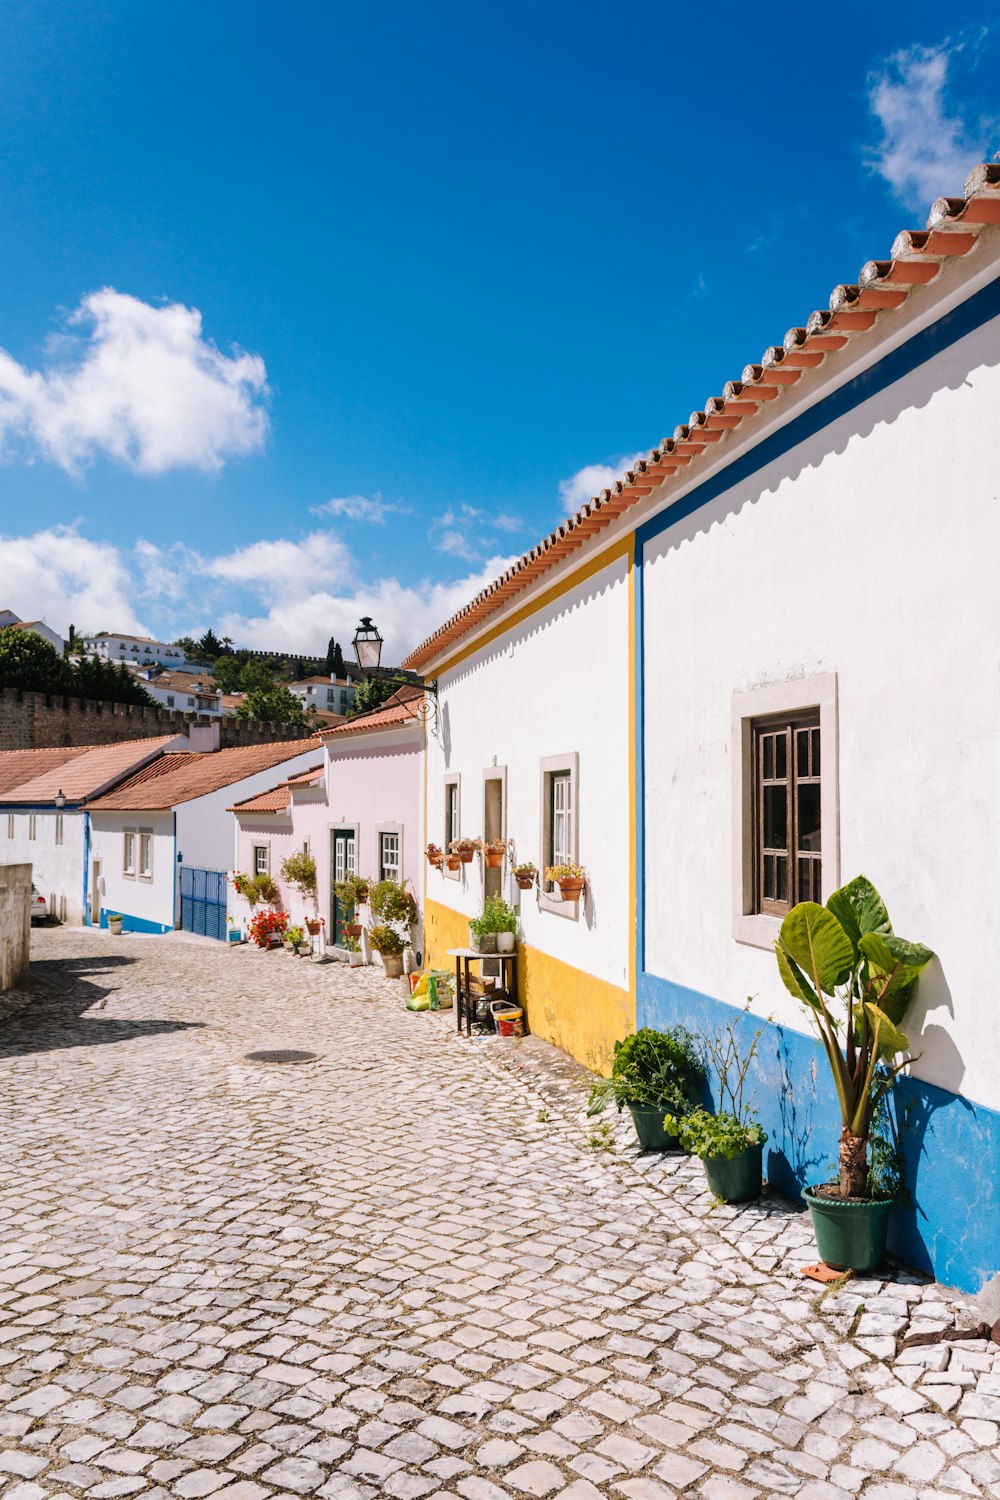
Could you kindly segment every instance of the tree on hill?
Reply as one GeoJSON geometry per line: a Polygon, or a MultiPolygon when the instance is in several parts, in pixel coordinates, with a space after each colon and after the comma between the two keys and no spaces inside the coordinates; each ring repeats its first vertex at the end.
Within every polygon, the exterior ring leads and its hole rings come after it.
{"type": "Polygon", "coordinates": [[[197,644],[197,651],[200,657],[207,660],[213,660],[222,653],[222,644],[211,628],[208,628],[197,644]]]}
{"type": "Polygon", "coordinates": [[[172,644],[181,648],[187,657],[194,658],[198,649],[197,644],[191,636],[186,636],[176,639],[172,644]]]}
{"type": "Polygon", "coordinates": [[[349,711],[347,717],[353,717],[361,713],[369,712],[379,707],[403,685],[402,681],[378,677],[365,677],[356,685],[352,707],[349,711]]]}
{"type": "Polygon", "coordinates": [[[301,700],[284,685],[271,682],[268,686],[256,686],[247,690],[244,701],[234,714],[235,718],[271,723],[298,725],[306,724],[307,720],[301,700]]]}
{"type": "Polygon", "coordinates": [[[328,644],[325,665],[326,676],[342,679],[346,676],[346,667],[341,646],[332,636],[328,644]]]}
{"type": "Polygon", "coordinates": [[[32,632],[4,626],[0,631],[0,686],[109,702],[154,705],[154,701],[141,685],[133,679],[124,666],[87,658],[67,662],[46,640],[32,632]]]}
{"type": "Polygon", "coordinates": [[[243,690],[242,678],[245,671],[245,664],[239,657],[232,655],[226,655],[218,657],[214,664],[214,683],[224,693],[232,693],[243,690]]]}

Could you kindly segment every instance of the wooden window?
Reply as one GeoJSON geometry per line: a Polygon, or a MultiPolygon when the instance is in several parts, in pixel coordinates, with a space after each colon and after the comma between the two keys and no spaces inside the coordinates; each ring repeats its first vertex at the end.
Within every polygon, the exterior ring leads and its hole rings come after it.
{"type": "Polygon", "coordinates": [[[253,848],[253,861],[254,859],[253,871],[255,876],[269,874],[269,845],[255,845],[253,848]]]}
{"type": "Polygon", "coordinates": [[[386,880],[399,881],[401,877],[400,862],[400,837],[398,833],[390,833],[384,832],[379,834],[379,880],[386,880]]]}
{"type": "Polygon", "coordinates": [[[153,875],[152,863],[153,855],[153,835],[151,830],[140,830],[138,835],[139,847],[139,864],[138,873],[140,879],[151,880],[153,875]]]}
{"type": "Polygon", "coordinates": [[[134,830],[123,830],[123,875],[134,878],[136,870],[136,835],[134,830]]]}
{"type": "Polygon", "coordinates": [[[458,839],[460,835],[459,814],[459,785],[457,781],[449,781],[445,787],[445,828],[444,832],[445,850],[449,849],[452,842],[458,839]]]}
{"type": "Polygon", "coordinates": [[[755,912],[781,916],[801,900],[821,902],[822,878],[821,822],[821,739],[818,713],[811,713],[753,722],[754,845],[755,912]]]}
{"type": "Polygon", "coordinates": [[[558,865],[574,863],[572,777],[570,771],[551,774],[550,779],[550,846],[548,852],[550,865],[558,865]]]}

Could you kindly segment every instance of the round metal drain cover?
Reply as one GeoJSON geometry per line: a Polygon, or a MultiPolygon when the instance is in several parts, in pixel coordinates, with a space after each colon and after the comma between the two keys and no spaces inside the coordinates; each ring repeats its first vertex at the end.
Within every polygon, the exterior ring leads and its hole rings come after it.
{"type": "Polygon", "coordinates": [[[314,1059],[319,1055],[309,1051],[287,1049],[281,1050],[264,1050],[251,1052],[245,1055],[247,1060],[258,1062],[281,1064],[303,1063],[314,1059]]]}

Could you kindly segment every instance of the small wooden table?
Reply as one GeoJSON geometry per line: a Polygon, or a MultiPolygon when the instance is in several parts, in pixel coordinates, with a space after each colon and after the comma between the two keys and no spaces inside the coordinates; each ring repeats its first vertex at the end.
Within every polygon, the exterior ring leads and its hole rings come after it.
{"type": "Polygon", "coordinates": [[[517,1005],[517,953],[484,953],[468,948],[448,950],[448,956],[455,958],[456,978],[455,1008],[456,1012],[456,1028],[460,1033],[464,1015],[467,1036],[471,1036],[477,1001],[481,999],[505,999],[517,1005]],[[475,961],[492,960],[501,963],[500,985],[486,996],[478,996],[470,994],[470,964],[475,961]]]}

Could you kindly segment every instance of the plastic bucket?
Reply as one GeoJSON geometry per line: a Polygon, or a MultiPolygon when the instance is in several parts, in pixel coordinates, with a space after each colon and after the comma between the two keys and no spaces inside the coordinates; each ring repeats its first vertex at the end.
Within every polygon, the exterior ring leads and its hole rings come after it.
{"type": "Polygon", "coordinates": [[[748,1148],[734,1157],[706,1156],[701,1157],[710,1189],[715,1197],[725,1203],[737,1203],[749,1201],[761,1196],[763,1143],[748,1148]]]}
{"type": "Polygon", "coordinates": [[[816,1195],[816,1188],[806,1188],[804,1195],[810,1209],[817,1246],[821,1259],[834,1269],[867,1272],[877,1269],[884,1262],[889,1216],[894,1200],[845,1200],[816,1195]]]}
{"type": "Polygon", "coordinates": [[[492,1012],[497,1034],[502,1037],[520,1037],[524,1035],[523,1010],[519,1007],[514,1007],[504,1002],[495,1005],[492,1012]]]}
{"type": "Polygon", "coordinates": [[[678,1138],[667,1133],[663,1123],[666,1109],[656,1106],[628,1105],[641,1152],[660,1152],[678,1149],[678,1138]]]}

